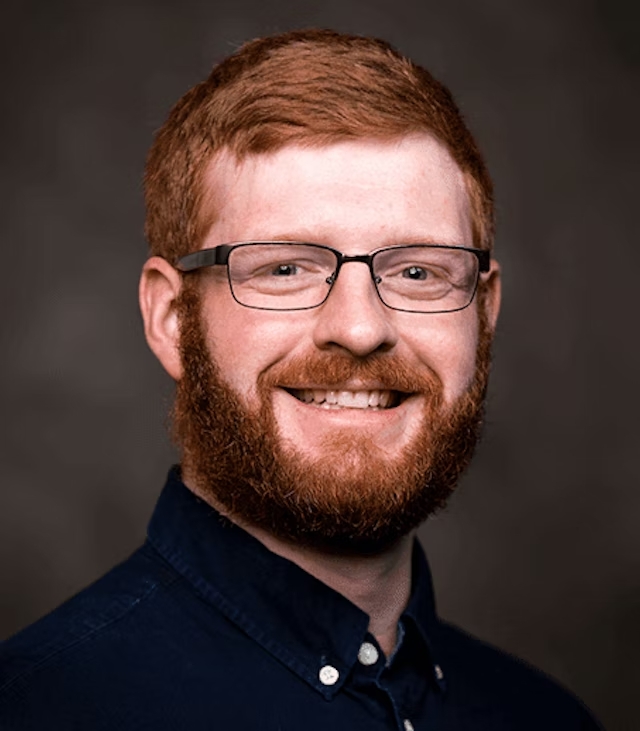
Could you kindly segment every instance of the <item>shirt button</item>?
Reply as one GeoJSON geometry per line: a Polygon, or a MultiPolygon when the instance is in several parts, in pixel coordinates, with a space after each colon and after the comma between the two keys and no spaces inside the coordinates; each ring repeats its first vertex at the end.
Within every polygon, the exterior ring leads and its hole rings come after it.
{"type": "Polygon", "coordinates": [[[414,727],[412,723],[409,719],[405,719],[403,723],[405,731],[414,731],[414,727]]]}
{"type": "Polygon", "coordinates": [[[361,664],[367,666],[375,665],[379,658],[379,654],[377,649],[372,643],[364,642],[361,646],[358,653],[358,659],[361,664]]]}
{"type": "Polygon", "coordinates": [[[328,686],[334,685],[337,681],[339,677],[339,673],[337,669],[330,665],[325,665],[320,669],[319,674],[319,678],[322,684],[328,686]]]}

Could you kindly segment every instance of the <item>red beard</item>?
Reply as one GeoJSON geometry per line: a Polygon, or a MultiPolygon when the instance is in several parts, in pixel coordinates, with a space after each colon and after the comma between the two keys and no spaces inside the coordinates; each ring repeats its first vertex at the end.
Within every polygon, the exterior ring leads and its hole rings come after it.
{"type": "Polygon", "coordinates": [[[182,453],[183,468],[194,481],[199,494],[228,513],[230,517],[265,530],[285,541],[342,554],[368,554],[385,550],[424,521],[431,514],[443,507],[471,458],[479,435],[490,360],[490,332],[481,316],[476,372],[472,386],[449,407],[443,405],[441,382],[433,372],[414,372],[389,353],[361,359],[319,352],[303,360],[291,361],[268,370],[258,380],[259,408],[251,411],[224,381],[210,355],[202,330],[200,301],[194,288],[187,287],[180,299],[182,378],[178,383],[173,414],[173,436],[182,453]],[[322,444],[322,461],[299,454],[294,444],[283,442],[278,433],[270,396],[276,383],[321,383],[330,387],[354,378],[379,381],[389,389],[422,394],[426,403],[423,423],[418,434],[396,459],[385,458],[366,435],[337,432],[322,444]]]}

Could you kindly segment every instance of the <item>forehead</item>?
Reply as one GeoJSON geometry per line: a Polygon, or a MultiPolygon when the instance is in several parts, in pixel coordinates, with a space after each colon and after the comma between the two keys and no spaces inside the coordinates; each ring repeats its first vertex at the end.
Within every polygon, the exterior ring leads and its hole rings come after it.
{"type": "Polygon", "coordinates": [[[418,241],[470,245],[472,241],[470,206],[462,172],[442,144],[426,134],[391,141],[355,140],[323,146],[288,146],[270,154],[252,155],[240,160],[225,152],[216,156],[205,172],[203,214],[210,221],[203,246],[240,241],[274,239],[304,240],[330,244],[345,251],[368,250],[381,246],[418,241]]]}

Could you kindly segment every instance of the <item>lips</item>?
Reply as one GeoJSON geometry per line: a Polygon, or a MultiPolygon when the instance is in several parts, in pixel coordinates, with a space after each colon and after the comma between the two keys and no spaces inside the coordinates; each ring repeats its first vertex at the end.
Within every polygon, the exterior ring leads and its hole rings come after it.
{"type": "Polygon", "coordinates": [[[343,409],[380,410],[392,408],[399,404],[405,394],[396,391],[379,389],[369,390],[340,390],[318,389],[287,389],[288,392],[300,401],[327,409],[343,409]]]}

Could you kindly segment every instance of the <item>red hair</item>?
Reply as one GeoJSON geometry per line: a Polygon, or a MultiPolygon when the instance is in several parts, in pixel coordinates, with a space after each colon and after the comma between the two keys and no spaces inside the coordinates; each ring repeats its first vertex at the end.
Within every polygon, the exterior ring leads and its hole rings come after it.
{"type": "Polygon", "coordinates": [[[493,208],[492,183],[481,154],[448,89],[423,68],[401,55],[385,41],[324,30],[296,31],[251,41],[213,68],[209,77],[186,93],[174,107],[151,147],[145,171],[146,233],[152,255],[161,255],[170,261],[199,248],[212,217],[202,216],[203,176],[215,154],[228,149],[239,161],[248,155],[273,152],[289,144],[320,146],[355,138],[391,139],[422,132],[430,134],[445,145],[463,173],[471,205],[474,245],[491,250],[493,239],[493,208]]]}

